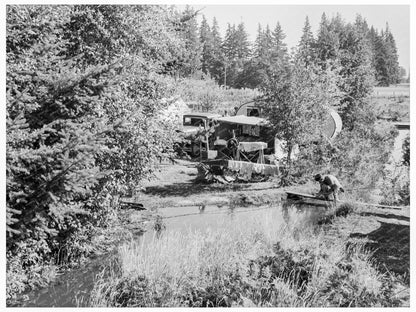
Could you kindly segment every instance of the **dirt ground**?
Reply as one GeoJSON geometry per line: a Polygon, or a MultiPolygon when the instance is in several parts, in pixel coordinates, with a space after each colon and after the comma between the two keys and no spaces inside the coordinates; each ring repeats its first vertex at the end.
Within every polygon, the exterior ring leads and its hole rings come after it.
{"type": "Polygon", "coordinates": [[[196,162],[181,160],[177,160],[177,164],[162,164],[160,170],[156,175],[155,180],[144,182],[145,191],[135,196],[134,200],[145,204],[146,209],[151,209],[184,206],[215,205],[225,205],[239,200],[244,201],[248,204],[261,204],[279,201],[285,190],[277,188],[276,182],[243,183],[219,184],[212,184],[198,183],[195,181],[197,174],[196,162]]]}
{"type": "MultiPolygon", "coordinates": [[[[197,175],[196,162],[178,160],[176,164],[163,164],[155,179],[144,184],[145,190],[129,200],[142,203],[147,211],[182,206],[225,205],[231,204],[244,205],[258,205],[277,202],[285,199],[285,190],[295,190],[305,192],[315,190],[318,186],[312,183],[301,186],[294,186],[286,188],[278,188],[276,182],[244,183],[223,185],[219,184],[210,184],[196,183],[195,179],[197,175]]],[[[335,225],[339,231],[353,239],[365,239],[367,249],[373,253],[376,264],[382,272],[394,276],[398,276],[405,284],[409,285],[410,259],[410,213],[409,208],[397,209],[387,209],[360,205],[356,205],[354,212],[345,218],[340,218],[335,225]]]]}

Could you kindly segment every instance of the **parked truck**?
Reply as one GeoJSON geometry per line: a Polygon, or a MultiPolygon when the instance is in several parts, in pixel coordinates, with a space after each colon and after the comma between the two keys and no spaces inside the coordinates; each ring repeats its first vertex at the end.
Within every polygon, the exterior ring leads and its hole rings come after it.
{"type": "Polygon", "coordinates": [[[201,153],[206,154],[205,157],[208,157],[207,153],[212,145],[214,138],[212,135],[212,132],[216,124],[216,120],[221,117],[221,115],[212,113],[188,113],[183,115],[183,120],[182,125],[179,131],[182,135],[182,142],[178,143],[180,146],[181,152],[186,153],[192,157],[200,157],[201,153]]]}

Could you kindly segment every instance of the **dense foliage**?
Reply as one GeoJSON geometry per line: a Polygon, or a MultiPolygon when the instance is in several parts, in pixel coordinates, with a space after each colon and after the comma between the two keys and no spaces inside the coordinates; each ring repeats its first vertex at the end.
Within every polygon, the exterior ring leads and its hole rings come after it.
{"type": "Polygon", "coordinates": [[[291,165],[290,159],[293,148],[296,144],[300,146],[299,160],[292,175],[298,177],[310,176],[318,172],[331,172],[341,178],[345,185],[354,185],[355,189],[374,188],[383,175],[385,165],[389,160],[390,153],[397,133],[391,125],[377,121],[375,108],[370,101],[374,80],[371,64],[371,60],[362,19],[358,18],[354,24],[346,23],[338,15],[329,20],[323,15],[318,36],[315,41],[311,35],[309,23],[307,19],[297,53],[292,58],[292,62],[276,71],[270,70],[263,88],[264,98],[264,105],[268,119],[274,127],[279,138],[287,142],[286,150],[288,155],[286,165],[289,172],[291,165]],[[341,116],[343,130],[337,139],[332,142],[318,135],[324,108],[331,108],[337,110],[341,116]]]}
{"type": "MultiPolygon", "coordinates": [[[[176,29],[182,23],[178,14],[165,8],[156,6],[7,6],[7,104],[7,229],[8,273],[28,274],[43,264],[67,262],[80,255],[80,250],[74,250],[73,241],[77,234],[97,225],[106,226],[114,208],[115,199],[140,184],[141,180],[151,174],[156,163],[170,154],[173,142],[172,125],[160,117],[160,112],[170,104],[169,98],[173,91],[161,75],[171,63],[180,58],[179,52],[184,49],[183,40],[179,38],[176,29]]],[[[18,282],[8,278],[8,296],[25,286],[18,282]]]]}
{"type": "Polygon", "coordinates": [[[286,165],[287,170],[286,175],[290,174],[293,151],[296,145],[300,146],[321,140],[323,128],[320,126],[328,112],[328,110],[338,102],[339,92],[334,82],[336,77],[333,73],[326,70],[322,70],[318,67],[307,66],[299,59],[294,61],[290,66],[282,66],[278,69],[269,71],[268,82],[264,87],[261,99],[262,106],[274,132],[279,139],[285,142],[287,153],[286,165]]]}

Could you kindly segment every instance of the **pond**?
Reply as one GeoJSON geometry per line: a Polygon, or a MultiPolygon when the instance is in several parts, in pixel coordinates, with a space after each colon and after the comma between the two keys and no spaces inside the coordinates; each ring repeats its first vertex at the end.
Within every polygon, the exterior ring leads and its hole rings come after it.
{"type": "MultiPolygon", "coordinates": [[[[165,231],[188,231],[209,229],[214,230],[224,224],[223,220],[234,220],[235,224],[239,224],[239,220],[247,218],[255,218],[263,215],[267,213],[273,220],[279,220],[279,222],[288,222],[292,215],[312,223],[329,211],[325,207],[319,206],[298,205],[294,206],[293,202],[281,201],[276,204],[264,206],[230,207],[231,206],[182,207],[161,209],[157,212],[163,217],[163,222],[166,227],[165,231]]],[[[116,254],[109,254],[91,260],[90,262],[82,267],[63,274],[57,278],[57,281],[48,287],[26,293],[27,300],[19,302],[14,306],[33,307],[77,307],[87,306],[90,294],[94,286],[94,281],[97,275],[101,273],[116,257],[116,254]]],[[[154,230],[149,230],[136,239],[145,244],[151,242],[152,238],[155,234],[154,230]]]]}

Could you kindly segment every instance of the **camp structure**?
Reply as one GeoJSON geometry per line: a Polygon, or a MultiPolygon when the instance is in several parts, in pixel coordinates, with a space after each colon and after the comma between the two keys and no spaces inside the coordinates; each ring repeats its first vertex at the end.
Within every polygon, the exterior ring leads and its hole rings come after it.
{"type": "MultiPolygon", "coordinates": [[[[199,177],[207,181],[215,181],[226,183],[237,180],[250,181],[258,181],[267,179],[270,176],[279,175],[280,161],[284,159],[286,155],[285,142],[276,137],[266,119],[261,117],[262,115],[261,109],[250,103],[246,105],[242,105],[237,111],[237,115],[216,118],[215,123],[215,128],[211,135],[207,149],[214,151],[210,155],[214,158],[203,161],[199,166],[199,177]]],[[[341,130],[342,126],[341,117],[333,110],[329,109],[326,117],[321,124],[323,135],[332,141],[341,130]]],[[[292,156],[296,159],[296,154],[299,149],[295,145],[292,156]]]]}
{"type": "Polygon", "coordinates": [[[251,181],[257,181],[264,180],[279,173],[279,167],[272,155],[274,148],[274,135],[271,133],[266,120],[262,118],[249,116],[240,115],[238,116],[230,116],[218,118],[214,134],[215,139],[211,147],[216,153],[216,159],[203,161],[199,167],[199,177],[207,181],[215,181],[223,183],[228,183],[236,180],[251,181]]]}
{"type": "MultiPolygon", "coordinates": [[[[339,115],[334,109],[328,108],[328,113],[322,123],[323,131],[323,135],[327,138],[331,140],[335,138],[340,132],[342,128],[342,121],[339,115]]],[[[236,111],[236,116],[246,116],[265,117],[261,108],[255,104],[256,103],[252,101],[243,104],[238,107],[236,111]]]]}

